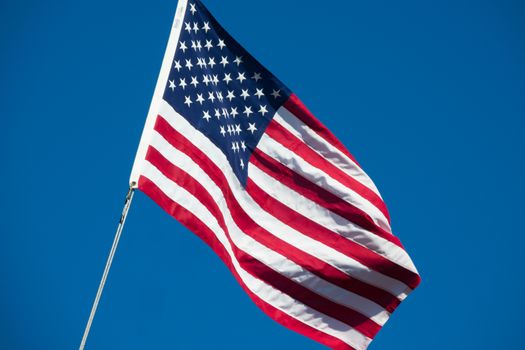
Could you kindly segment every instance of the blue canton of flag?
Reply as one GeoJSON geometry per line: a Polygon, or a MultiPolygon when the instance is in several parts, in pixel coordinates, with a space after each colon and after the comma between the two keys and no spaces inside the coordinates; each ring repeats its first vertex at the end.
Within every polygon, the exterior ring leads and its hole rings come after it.
{"type": "Polygon", "coordinates": [[[247,177],[248,161],[265,130],[275,113],[290,95],[290,91],[274,76],[258,62],[227,33],[200,2],[194,2],[186,13],[174,60],[163,97],[171,106],[222,150],[226,156],[240,182],[245,185],[247,177]]]}

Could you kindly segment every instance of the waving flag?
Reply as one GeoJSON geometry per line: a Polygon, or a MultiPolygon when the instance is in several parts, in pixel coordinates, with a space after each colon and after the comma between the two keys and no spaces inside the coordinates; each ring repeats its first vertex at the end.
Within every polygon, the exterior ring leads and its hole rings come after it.
{"type": "Polygon", "coordinates": [[[131,176],[132,183],[213,248],[256,304],[275,321],[334,349],[365,349],[398,305],[420,282],[417,270],[398,239],[392,235],[388,211],[376,187],[351,155],[332,133],[315,118],[294,94],[238,44],[197,0],[180,0],[167,49],[131,176]]]}

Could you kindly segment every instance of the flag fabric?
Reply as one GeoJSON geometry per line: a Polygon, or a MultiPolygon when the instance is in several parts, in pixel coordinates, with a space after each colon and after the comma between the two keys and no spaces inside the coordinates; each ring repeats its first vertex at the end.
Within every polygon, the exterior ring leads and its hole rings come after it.
{"type": "Polygon", "coordinates": [[[253,301],[269,316],[283,325],[334,349],[365,349],[399,304],[421,282],[418,272],[399,240],[392,234],[388,211],[375,185],[348,151],[324,125],[314,117],[295,95],[233,39],[198,0],[180,0],[163,63],[131,175],[131,183],[202,239],[218,254],[253,301]]]}

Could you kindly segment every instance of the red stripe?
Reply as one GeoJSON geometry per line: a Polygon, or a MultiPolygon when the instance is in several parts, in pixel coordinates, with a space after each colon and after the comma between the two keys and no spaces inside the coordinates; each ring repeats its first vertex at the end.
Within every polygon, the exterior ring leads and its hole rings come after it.
{"type": "Polygon", "coordinates": [[[275,321],[296,332],[312,339],[333,349],[340,350],[355,350],[339,339],[335,337],[322,332],[292,317],[286,313],[274,307],[263,300],[250,290],[233,267],[230,256],[211,230],[198,218],[183,207],[174,202],[161,191],[155,184],[145,177],[141,176],[138,182],[138,188],[155,201],[156,203],[187,228],[201,238],[206,243],[210,246],[226,265],[244,290],[250,297],[256,305],[275,321]]]}
{"type": "Polygon", "coordinates": [[[390,223],[390,218],[387,207],[383,201],[376,193],[335,166],[309,147],[300,139],[279,124],[273,119],[269,124],[265,131],[270,137],[303,159],[308,163],[324,172],[331,177],[338,181],[364,198],[382,212],[390,223]]]}
{"type": "Polygon", "coordinates": [[[321,187],[313,183],[267,155],[258,149],[255,149],[249,161],[278,181],[319,205],[377,235],[403,248],[401,243],[398,238],[376,225],[372,218],[366,213],[321,187]]]}
{"type": "Polygon", "coordinates": [[[326,228],[314,221],[302,215],[275,199],[264,191],[248,177],[246,190],[252,197],[265,211],[270,212],[277,218],[289,226],[306,235],[344,254],[353,258],[369,268],[383,274],[398,280],[404,283],[413,289],[418,285],[420,279],[419,275],[393,262],[363,246],[352,241],[326,228]]]}
{"type": "MultiPolygon", "coordinates": [[[[272,270],[248,254],[237,248],[231,239],[221,211],[206,189],[192,177],[178,167],[171,163],[156,150],[150,146],[147,153],[146,159],[167,177],[187,190],[209,209],[221,225],[231,245],[238,260],[247,271],[306,305],[353,327],[368,337],[374,337],[381,327],[367,317],[342,305],[332,302],[272,270]]],[[[271,237],[270,233],[259,226],[247,215],[230,193],[226,198],[226,202],[236,224],[248,235],[255,239],[261,235],[271,237]]],[[[275,237],[276,245],[292,247],[275,237]]],[[[159,127],[158,120],[154,128],[159,127]]],[[[272,238],[268,238],[266,242],[271,242],[272,238]]]]}
{"type": "Polygon", "coordinates": [[[146,155],[146,159],[167,177],[199,199],[199,200],[217,220],[221,228],[226,231],[226,227],[222,213],[213,198],[205,188],[198,182],[181,169],[167,160],[160,152],[151,146],[149,146],[146,155]]]}
{"type": "Polygon", "coordinates": [[[276,237],[266,230],[256,224],[244,211],[240,206],[233,195],[226,179],[221,171],[208,157],[181,134],[170,126],[163,118],[158,117],[155,128],[171,145],[187,155],[204,170],[222,191],[230,211],[239,228],[245,233],[262,244],[288,258],[305,269],[330,282],[354,293],[358,294],[375,302],[388,310],[392,310],[399,304],[399,300],[391,294],[381,289],[363,282],[348,275],[323,261],[300,250],[276,237]]]}
{"type": "Polygon", "coordinates": [[[317,119],[307,108],[299,99],[294,93],[288,99],[283,105],[290,112],[308,126],[329,143],[335,147],[340,151],[346,155],[356,163],[359,167],[359,165],[355,158],[349,152],[343,144],[334,136],[332,132],[317,119]]]}
{"type": "Polygon", "coordinates": [[[282,291],[302,303],[322,313],[338,320],[352,327],[369,338],[373,338],[382,327],[377,324],[366,316],[347,307],[320,296],[314,292],[291,280],[287,277],[277,273],[267,266],[261,263],[257,264],[253,263],[249,271],[252,275],[256,276],[262,280],[267,282],[275,288],[282,291]]]}

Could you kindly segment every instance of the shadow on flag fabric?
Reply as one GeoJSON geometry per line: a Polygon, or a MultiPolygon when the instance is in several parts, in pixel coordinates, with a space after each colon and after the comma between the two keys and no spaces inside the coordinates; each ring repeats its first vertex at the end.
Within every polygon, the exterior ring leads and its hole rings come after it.
{"type": "Polygon", "coordinates": [[[289,89],[258,62],[229,35],[198,0],[180,0],[178,6],[161,70],[131,175],[131,183],[202,239],[218,254],[253,301],[270,317],[281,324],[334,349],[365,349],[399,304],[421,282],[418,272],[399,240],[392,234],[388,211],[375,185],[348,151],[325,126],[318,121],[289,89]]]}

